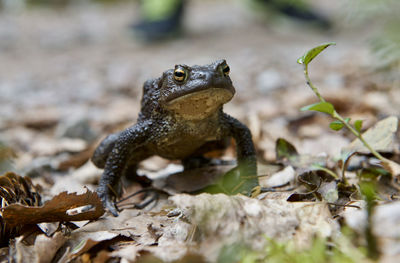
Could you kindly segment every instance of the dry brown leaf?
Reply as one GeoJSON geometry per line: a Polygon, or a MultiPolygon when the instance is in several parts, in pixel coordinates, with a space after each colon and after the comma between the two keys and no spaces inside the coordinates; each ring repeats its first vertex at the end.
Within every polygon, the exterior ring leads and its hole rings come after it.
{"type": "MultiPolygon", "coordinates": [[[[200,251],[202,251],[209,261],[215,261],[223,244],[239,243],[257,249],[261,248],[267,243],[266,236],[282,242],[289,240],[293,240],[300,246],[308,244],[315,234],[319,234],[323,236],[329,236],[338,231],[338,225],[331,220],[331,215],[327,205],[323,203],[307,202],[290,203],[283,199],[267,199],[259,200],[239,195],[231,196],[220,194],[213,195],[209,194],[201,194],[196,196],[181,194],[169,198],[182,211],[183,217],[190,222],[190,224],[196,226],[196,238],[192,241],[200,241],[200,251]]],[[[164,235],[160,240],[160,244],[163,244],[164,235]]],[[[156,255],[164,260],[159,254],[155,253],[156,255]]]]}
{"type": "Polygon", "coordinates": [[[400,165],[397,163],[390,160],[386,160],[383,162],[381,162],[382,166],[395,177],[396,177],[400,176],[400,165]]]}
{"type": "Polygon", "coordinates": [[[166,184],[164,189],[169,193],[186,192],[192,192],[200,190],[210,185],[215,183],[227,172],[235,166],[233,165],[216,165],[214,166],[209,166],[198,168],[188,170],[172,174],[166,179],[166,184]]]}
{"type": "Polygon", "coordinates": [[[37,236],[35,242],[33,246],[26,245],[23,237],[17,239],[16,245],[17,255],[16,253],[18,263],[31,262],[35,262],[46,263],[51,262],[56,253],[60,247],[64,244],[66,239],[61,232],[57,232],[53,237],[48,237],[44,234],[37,236]]]}
{"type": "Polygon", "coordinates": [[[386,170],[392,174],[392,186],[393,186],[398,189],[400,188],[400,164],[390,160],[386,160],[380,163],[382,164],[382,165],[385,169],[386,170]]]}
{"type": "Polygon", "coordinates": [[[32,109],[29,111],[24,111],[20,117],[18,121],[20,125],[23,125],[29,128],[42,130],[50,128],[54,126],[59,122],[60,116],[59,112],[55,109],[49,108],[38,108],[36,109],[32,109]]]}
{"type": "Polygon", "coordinates": [[[259,179],[261,187],[275,187],[287,184],[295,180],[296,174],[296,173],[292,166],[289,165],[283,169],[275,173],[268,177],[262,177],[259,179]]]}
{"type": "Polygon", "coordinates": [[[154,244],[155,240],[148,231],[148,225],[150,224],[157,225],[166,224],[166,219],[159,220],[159,218],[151,216],[147,214],[138,214],[138,210],[125,209],[120,213],[118,217],[104,217],[99,220],[90,223],[74,231],[71,235],[70,242],[75,251],[79,244],[84,240],[92,239],[93,240],[98,241],[110,239],[118,235],[130,238],[132,238],[139,243],[144,244],[154,244]]]}
{"type": "MultiPolygon", "coordinates": [[[[385,152],[393,150],[393,144],[394,134],[397,130],[398,126],[398,120],[396,116],[391,116],[378,122],[372,127],[362,134],[364,139],[374,150],[379,151],[383,151],[385,152]]],[[[364,145],[360,140],[356,139],[347,147],[343,148],[342,152],[350,152],[371,153],[364,145]]]]}
{"type": "Polygon", "coordinates": [[[99,232],[94,232],[87,235],[83,241],[76,247],[71,251],[70,259],[74,258],[74,257],[82,255],[88,251],[97,244],[106,240],[109,240],[119,235],[117,233],[113,233],[106,231],[97,231],[99,232]]]}
{"type": "Polygon", "coordinates": [[[51,262],[58,249],[63,245],[66,239],[62,233],[61,232],[57,232],[53,237],[48,237],[45,235],[39,235],[36,239],[34,247],[34,249],[38,258],[37,262],[44,263],[51,262]]]}
{"type": "Polygon", "coordinates": [[[128,246],[112,252],[112,256],[115,257],[117,257],[125,260],[125,262],[136,262],[137,258],[139,257],[139,253],[143,250],[144,246],[142,245],[136,245],[134,246],[128,246]]]}
{"type": "Polygon", "coordinates": [[[37,224],[37,227],[44,233],[48,236],[50,236],[54,234],[59,228],[60,227],[60,223],[58,222],[52,222],[48,223],[41,223],[37,224]]]}
{"type": "Polygon", "coordinates": [[[68,194],[67,192],[63,192],[56,196],[51,200],[47,202],[41,207],[29,207],[18,204],[13,204],[3,209],[3,217],[6,222],[12,226],[29,224],[33,224],[45,222],[71,221],[94,220],[104,214],[104,209],[100,199],[96,193],[88,190],[85,194],[78,195],[75,193],[68,194]],[[87,206],[91,209],[81,211],[77,210],[75,215],[73,209],[83,207],[87,206]]]}
{"type": "Polygon", "coordinates": [[[92,262],[95,263],[104,263],[108,262],[108,261],[111,257],[111,253],[107,251],[103,250],[98,253],[97,254],[93,259],[92,262]]]}
{"type": "Polygon", "coordinates": [[[78,168],[84,165],[91,157],[93,155],[94,149],[93,147],[89,147],[89,148],[71,156],[66,160],[63,161],[59,163],[58,168],[60,170],[65,171],[71,168],[78,168]]]}
{"type": "Polygon", "coordinates": [[[112,255],[114,257],[120,257],[129,262],[133,262],[138,256],[140,251],[148,251],[153,253],[162,259],[169,262],[183,257],[186,252],[188,232],[191,227],[185,220],[180,220],[178,216],[174,217],[163,216],[136,210],[126,209],[121,212],[117,218],[111,217],[103,217],[99,220],[90,223],[72,232],[68,242],[69,247],[74,248],[73,253],[86,250],[80,248],[86,245],[87,240],[103,241],[111,239],[117,236],[123,236],[132,239],[132,243],[124,246],[116,247],[112,255]]]}

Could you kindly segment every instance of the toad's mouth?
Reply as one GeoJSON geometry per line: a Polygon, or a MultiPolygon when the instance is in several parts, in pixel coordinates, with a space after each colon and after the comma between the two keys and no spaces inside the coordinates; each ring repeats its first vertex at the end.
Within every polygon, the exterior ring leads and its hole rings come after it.
{"type": "Polygon", "coordinates": [[[180,116],[186,119],[190,120],[203,119],[207,117],[213,113],[217,110],[224,104],[230,101],[234,95],[231,91],[227,89],[217,88],[210,88],[208,89],[190,93],[179,97],[169,101],[165,104],[166,109],[171,110],[180,116]]]}

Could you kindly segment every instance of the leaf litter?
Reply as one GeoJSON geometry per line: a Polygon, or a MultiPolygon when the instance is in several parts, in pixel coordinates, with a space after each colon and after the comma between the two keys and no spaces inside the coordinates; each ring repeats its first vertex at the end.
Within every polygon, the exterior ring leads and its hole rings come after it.
{"type": "MultiPolygon", "coordinates": [[[[316,235],[334,240],[343,232],[340,226],[351,227],[358,240],[363,240],[367,206],[358,188],[358,182],[373,182],[378,188],[373,228],[387,262],[398,256],[399,166],[398,142],[392,138],[396,136],[397,117],[388,117],[364,133],[364,138],[369,141],[387,158],[387,162],[379,163],[356,141],[342,149],[352,153],[342,160],[332,152],[340,152],[340,146],[355,138],[342,129],[334,134],[326,128],[330,122],[319,115],[298,112],[302,105],[312,104],[311,98],[304,90],[298,68],[292,69],[291,51],[295,45],[281,46],[281,42],[273,43],[273,33],[267,38],[262,38],[265,27],[258,32],[262,45],[254,52],[249,50],[237,56],[236,36],[232,36],[232,41],[222,41],[220,49],[225,50],[232,63],[234,81],[238,90],[238,100],[227,106],[226,110],[246,123],[252,131],[260,158],[259,169],[261,187],[266,191],[253,198],[234,196],[203,194],[192,195],[180,193],[198,191],[227,167],[205,168],[184,173],[179,164],[152,160],[140,167],[143,173],[157,177],[172,176],[159,179],[158,188],[173,195],[167,199],[164,195],[157,204],[143,210],[124,209],[117,218],[102,213],[95,193],[84,189],[94,189],[101,173],[88,160],[95,144],[82,133],[79,138],[69,138],[62,130],[70,115],[82,116],[99,139],[103,135],[130,125],[137,112],[142,81],[158,74],[170,65],[161,61],[175,61],[176,57],[167,57],[177,52],[154,51],[158,58],[146,59],[139,66],[131,62],[142,56],[135,50],[126,51],[126,39],[116,36],[112,73],[128,66],[134,75],[119,80],[117,86],[108,91],[101,83],[94,84],[84,76],[91,76],[96,82],[115,83],[107,74],[109,58],[101,56],[87,61],[67,46],[68,59],[60,57],[59,69],[47,64],[46,74],[32,69],[34,78],[19,76],[20,81],[66,91],[65,83],[69,83],[68,89],[79,88],[82,98],[67,94],[51,97],[55,100],[48,105],[29,108],[18,112],[18,118],[5,114],[1,121],[0,167],[2,172],[16,170],[31,176],[45,203],[35,202],[35,207],[27,207],[20,182],[15,185],[22,190],[20,200],[16,198],[13,205],[2,206],[2,220],[11,215],[12,222],[34,224],[20,227],[7,238],[5,255],[20,262],[104,262],[110,259],[125,262],[173,261],[180,260],[218,261],[227,250],[233,255],[245,247],[246,251],[261,251],[270,245],[269,238],[284,243],[294,241],[300,247],[308,247],[316,235]],[[285,80],[285,87],[264,90],[265,83],[258,84],[273,67],[285,80]],[[63,71],[72,61],[81,75],[67,74],[63,71]],[[281,55],[273,57],[265,51],[265,43],[269,43],[281,55]],[[90,213],[97,211],[95,216],[83,217],[87,208],[90,213]],[[81,194],[66,194],[64,190],[76,190],[81,194]],[[46,79],[59,79],[60,83],[47,83],[46,79]],[[32,210],[41,214],[32,218],[32,210]],[[254,83],[249,75],[257,76],[254,83]],[[349,183],[343,184],[343,177],[349,183]]],[[[394,86],[376,82],[362,64],[364,54],[355,48],[345,51],[346,44],[342,43],[336,47],[330,48],[323,67],[310,68],[322,83],[328,83],[325,99],[339,111],[357,121],[357,129],[364,130],[384,116],[398,115],[400,97],[394,86]],[[332,85],[328,71],[333,71],[341,79],[341,85],[332,85]],[[337,48],[342,50],[336,61],[329,53],[337,48]]],[[[129,20],[131,16],[126,7],[113,7],[110,13],[129,20]]],[[[87,51],[89,55],[110,54],[98,40],[92,40],[96,54],[87,51]]],[[[111,19],[109,13],[93,8],[92,13],[112,23],[121,23],[111,19]]],[[[197,62],[192,52],[179,48],[186,59],[197,62]]],[[[10,105],[15,107],[26,104],[16,95],[10,105]]],[[[19,69],[24,67],[14,59],[10,61],[5,58],[6,63],[19,69]]],[[[125,182],[125,195],[138,190],[125,182]]],[[[41,11],[33,11],[27,18],[35,20],[41,11]]],[[[332,112],[329,104],[318,106],[327,112],[332,112]]],[[[230,158],[235,149],[230,148],[223,158],[230,158]]],[[[10,182],[1,180],[1,188],[10,187],[10,182]]],[[[42,93],[37,93],[37,99],[43,102],[42,93]]],[[[310,47],[308,40],[300,45],[310,47]]],[[[75,35],[68,27],[66,34],[75,35]]],[[[26,57],[31,63],[36,57],[26,57]]],[[[29,25],[29,19],[20,21],[29,25]]]]}

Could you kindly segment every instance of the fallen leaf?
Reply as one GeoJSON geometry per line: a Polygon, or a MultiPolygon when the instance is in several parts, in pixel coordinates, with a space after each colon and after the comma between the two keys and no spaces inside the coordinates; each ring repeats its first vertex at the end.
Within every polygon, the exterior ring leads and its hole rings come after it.
{"type": "Polygon", "coordinates": [[[303,201],[307,201],[312,200],[313,195],[317,196],[319,200],[324,200],[327,202],[333,203],[337,201],[339,197],[338,188],[335,178],[323,171],[312,171],[301,174],[298,178],[299,182],[303,184],[310,191],[305,193],[295,193],[291,195],[287,200],[292,202],[303,201]]]}
{"type": "Polygon", "coordinates": [[[47,263],[52,262],[52,260],[59,248],[64,244],[66,239],[61,232],[57,232],[54,236],[48,237],[43,234],[37,236],[34,245],[28,246],[30,245],[25,244],[23,237],[17,238],[16,245],[16,258],[18,263],[30,262],[34,262],[47,263]]]}
{"type": "Polygon", "coordinates": [[[296,168],[301,168],[302,172],[312,170],[314,170],[313,165],[325,166],[327,157],[323,156],[315,156],[307,154],[299,154],[294,146],[289,142],[282,138],[279,138],[276,143],[276,159],[281,162],[287,165],[290,165],[296,168]]]}
{"type": "Polygon", "coordinates": [[[390,160],[386,160],[382,162],[381,161],[382,166],[395,177],[396,177],[400,176],[400,165],[397,163],[390,160]]]}
{"type": "Polygon", "coordinates": [[[287,166],[282,170],[273,174],[265,179],[262,176],[259,180],[262,187],[275,187],[279,186],[284,185],[295,180],[296,173],[292,166],[287,166]]]}
{"type": "Polygon", "coordinates": [[[334,203],[338,200],[339,196],[337,185],[336,181],[332,181],[330,182],[326,182],[322,183],[320,188],[318,189],[318,193],[320,193],[324,200],[330,203],[334,203]]]}
{"type": "Polygon", "coordinates": [[[285,159],[290,160],[290,159],[295,157],[298,156],[298,153],[296,149],[291,143],[286,140],[282,138],[278,138],[276,142],[276,159],[279,160],[283,160],[285,159]]]}
{"type": "Polygon", "coordinates": [[[78,168],[82,166],[90,159],[93,154],[94,150],[91,146],[90,148],[78,153],[71,156],[66,160],[62,161],[58,164],[58,169],[62,171],[68,170],[70,168],[78,168]]]}
{"type": "Polygon", "coordinates": [[[78,195],[75,193],[68,194],[67,192],[63,192],[56,196],[51,200],[47,202],[41,207],[30,207],[17,204],[13,204],[3,208],[3,217],[6,222],[12,226],[41,223],[44,222],[73,221],[90,220],[94,220],[100,217],[104,213],[104,209],[100,199],[96,193],[88,190],[85,194],[78,195]],[[79,210],[80,207],[84,210],[79,210]]]}
{"type": "Polygon", "coordinates": [[[315,195],[312,193],[298,193],[296,192],[292,194],[287,198],[288,203],[289,202],[300,202],[315,201],[315,195]]]}
{"type": "MultiPolygon", "coordinates": [[[[384,152],[389,152],[393,150],[393,146],[394,134],[397,130],[398,126],[398,120],[396,116],[391,116],[378,122],[372,127],[362,134],[363,139],[371,146],[374,150],[384,152]]],[[[342,149],[342,155],[348,155],[345,153],[352,153],[357,152],[366,154],[370,153],[370,152],[359,139],[356,139],[348,146],[342,149]]]]}
{"type": "Polygon", "coordinates": [[[179,220],[179,217],[171,218],[165,215],[161,216],[157,214],[131,209],[125,209],[120,213],[118,217],[104,217],[72,232],[67,245],[74,248],[74,253],[83,246],[88,245],[86,241],[90,239],[95,241],[106,240],[113,237],[122,236],[133,240],[125,246],[115,246],[111,257],[119,257],[129,262],[135,262],[136,257],[143,251],[148,251],[153,253],[165,261],[171,262],[184,256],[187,249],[190,224],[183,220],[179,220]]]}
{"type": "Polygon", "coordinates": [[[59,121],[60,117],[60,113],[55,109],[49,108],[38,108],[36,109],[32,109],[28,111],[24,111],[21,115],[21,116],[17,121],[21,124],[29,128],[41,130],[51,128],[55,126],[59,121]]]}
{"type": "Polygon", "coordinates": [[[97,232],[93,232],[87,235],[86,236],[84,240],[77,246],[73,248],[72,249],[70,257],[71,258],[82,255],[83,254],[99,243],[103,241],[112,239],[118,235],[117,233],[113,233],[106,231],[99,231],[97,232]]]}
{"type": "Polygon", "coordinates": [[[34,248],[37,256],[37,262],[43,263],[52,262],[52,258],[53,258],[57,251],[64,243],[66,239],[62,233],[60,232],[56,232],[53,237],[48,237],[45,235],[38,235],[35,241],[34,248]]]}
{"type": "Polygon", "coordinates": [[[255,248],[259,248],[266,244],[266,236],[283,242],[294,239],[297,242],[304,245],[314,234],[318,233],[324,236],[329,236],[337,230],[336,224],[332,222],[329,210],[325,204],[321,203],[302,202],[294,203],[288,202],[283,199],[267,199],[259,200],[239,195],[233,196],[229,196],[222,194],[202,194],[195,196],[185,194],[181,194],[168,198],[183,212],[183,218],[196,227],[198,239],[201,240],[200,249],[207,256],[207,260],[214,262],[223,244],[230,243],[240,243],[255,248]]]}
{"type": "Polygon", "coordinates": [[[139,244],[150,245],[155,243],[155,239],[153,234],[149,233],[148,226],[150,223],[154,226],[167,225],[167,218],[160,218],[156,216],[151,216],[145,213],[139,213],[138,210],[126,209],[120,213],[118,217],[104,217],[96,221],[90,223],[75,231],[71,235],[71,242],[74,248],[83,240],[91,239],[98,241],[102,238],[108,238],[108,232],[110,236],[115,235],[115,236],[120,235],[126,237],[131,238],[139,244]]]}
{"type": "Polygon", "coordinates": [[[52,156],[64,152],[77,153],[81,152],[87,149],[87,144],[85,140],[74,138],[76,139],[68,138],[64,138],[58,139],[47,137],[43,135],[39,135],[34,137],[33,141],[28,141],[27,143],[31,152],[40,156],[52,156]]]}
{"type": "Polygon", "coordinates": [[[52,222],[50,223],[40,223],[36,225],[44,232],[47,236],[50,236],[54,234],[58,229],[60,227],[60,223],[58,222],[52,222]]]}
{"type": "MultiPolygon", "coordinates": [[[[188,253],[181,258],[172,262],[177,263],[190,263],[194,262],[199,263],[204,263],[209,261],[206,261],[203,255],[191,253],[192,252],[186,252],[188,253]]],[[[143,263],[160,263],[165,262],[154,255],[152,254],[142,253],[145,255],[140,255],[140,257],[134,262],[143,263]]],[[[226,261],[220,261],[223,262],[228,262],[226,261]]]]}
{"type": "Polygon", "coordinates": [[[399,191],[400,187],[400,165],[397,163],[393,161],[389,160],[384,160],[386,161],[381,162],[382,166],[386,169],[385,170],[392,174],[392,185],[396,187],[399,191]]]}
{"type": "Polygon", "coordinates": [[[172,174],[166,179],[165,189],[169,192],[175,193],[180,192],[192,192],[200,190],[206,187],[215,183],[227,172],[235,166],[233,165],[217,165],[215,166],[210,166],[193,169],[188,170],[172,174]]]}
{"type": "Polygon", "coordinates": [[[103,250],[99,252],[98,252],[94,258],[92,260],[93,263],[104,263],[109,262],[109,260],[112,256],[111,257],[111,252],[110,252],[103,250]]]}

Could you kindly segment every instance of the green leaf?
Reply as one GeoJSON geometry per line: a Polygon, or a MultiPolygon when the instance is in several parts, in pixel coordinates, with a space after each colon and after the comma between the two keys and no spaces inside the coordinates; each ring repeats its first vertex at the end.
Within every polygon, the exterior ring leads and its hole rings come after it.
{"type": "Polygon", "coordinates": [[[344,124],[340,121],[334,121],[330,123],[329,127],[333,130],[337,131],[341,130],[344,126],[344,124]]]}
{"type": "Polygon", "coordinates": [[[305,111],[309,110],[312,111],[316,111],[326,113],[332,115],[334,111],[334,108],[332,104],[327,102],[319,102],[317,103],[305,106],[301,108],[301,111],[305,111]]]}
{"type": "Polygon", "coordinates": [[[361,130],[363,122],[362,120],[356,120],[354,124],[355,128],[358,132],[361,132],[361,130]]]}
{"type": "Polygon", "coordinates": [[[290,159],[295,156],[298,156],[297,150],[296,149],[291,143],[286,140],[282,138],[278,138],[278,139],[276,142],[276,158],[277,160],[281,160],[286,159],[284,158],[290,159]]]}
{"type": "Polygon", "coordinates": [[[349,123],[351,119],[352,118],[345,118],[345,123],[349,123]]]}
{"type": "Polygon", "coordinates": [[[306,66],[320,53],[325,49],[330,46],[332,45],[336,45],[337,44],[333,42],[329,42],[318,46],[308,51],[301,57],[297,60],[297,63],[302,64],[303,64],[306,66]]]}

